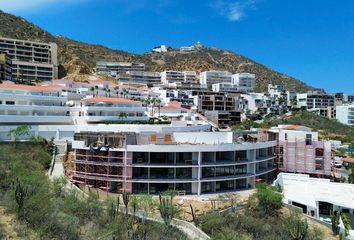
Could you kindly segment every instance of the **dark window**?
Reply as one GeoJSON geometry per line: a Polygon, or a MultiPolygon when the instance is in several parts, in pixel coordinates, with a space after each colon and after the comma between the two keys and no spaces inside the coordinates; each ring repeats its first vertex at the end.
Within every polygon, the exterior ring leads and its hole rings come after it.
{"type": "Polygon", "coordinates": [[[306,145],[312,145],[312,134],[306,134],[306,145]]]}
{"type": "Polygon", "coordinates": [[[16,103],[13,101],[6,101],[6,105],[14,105],[16,103]]]}

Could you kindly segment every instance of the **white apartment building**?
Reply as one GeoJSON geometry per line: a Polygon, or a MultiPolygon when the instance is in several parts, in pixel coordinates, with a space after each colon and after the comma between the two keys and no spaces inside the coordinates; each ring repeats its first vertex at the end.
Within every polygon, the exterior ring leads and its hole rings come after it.
{"type": "Polygon", "coordinates": [[[157,46],[152,49],[152,52],[163,53],[167,52],[168,50],[167,46],[165,45],[159,45],[161,46],[157,46]]]}
{"type": "Polygon", "coordinates": [[[119,62],[111,62],[103,61],[100,61],[96,62],[96,70],[97,74],[111,75],[113,77],[117,77],[121,73],[125,73],[129,71],[137,71],[142,72],[140,71],[145,71],[145,64],[141,63],[137,63],[119,62]]]}
{"type": "Polygon", "coordinates": [[[12,61],[12,79],[22,81],[46,81],[58,78],[58,73],[57,68],[58,64],[57,59],[57,43],[47,43],[28,41],[16,39],[12,39],[0,37],[0,52],[6,52],[12,61]]]}
{"type": "Polygon", "coordinates": [[[205,85],[209,85],[217,83],[232,83],[232,73],[225,71],[205,71],[200,73],[200,84],[205,85]]]}
{"type": "Polygon", "coordinates": [[[313,109],[326,108],[330,106],[334,106],[334,96],[329,95],[319,90],[313,90],[315,91],[310,91],[307,93],[298,93],[297,96],[297,104],[299,108],[304,107],[308,109],[313,109]]]}
{"type": "Polygon", "coordinates": [[[272,127],[269,131],[278,134],[278,147],[277,151],[278,157],[277,162],[279,170],[285,172],[310,174],[316,176],[331,177],[331,161],[333,160],[332,149],[332,145],[330,141],[320,141],[318,138],[318,133],[311,131],[311,129],[303,126],[293,125],[280,125],[277,127],[272,127]]]}
{"type": "Polygon", "coordinates": [[[354,126],[354,104],[346,104],[348,105],[344,105],[336,106],[336,119],[340,122],[344,124],[354,126]]]}
{"type": "Polygon", "coordinates": [[[70,115],[70,107],[66,105],[67,97],[61,96],[61,91],[51,87],[10,84],[0,84],[0,123],[5,125],[10,124],[72,124],[72,119],[70,115]]]}
{"type": "Polygon", "coordinates": [[[150,85],[157,84],[161,83],[161,79],[160,72],[152,72],[134,71],[128,71],[127,73],[123,73],[119,74],[118,79],[120,82],[139,83],[146,84],[150,85]]]}
{"type": "Polygon", "coordinates": [[[237,73],[232,75],[232,82],[233,84],[238,86],[239,88],[245,91],[252,91],[254,88],[256,84],[256,81],[255,74],[247,73],[237,73]]]}
{"type": "Polygon", "coordinates": [[[240,92],[240,91],[237,85],[236,85],[229,83],[214,83],[216,84],[212,84],[212,91],[215,92],[230,92],[228,93],[236,92],[240,92]]]}
{"type": "Polygon", "coordinates": [[[145,108],[143,107],[141,102],[128,99],[124,98],[102,97],[93,97],[91,98],[86,98],[81,100],[79,117],[84,117],[85,121],[90,123],[99,122],[129,121],[144,120],[149,120],[145,112],[145,108]]]}
{"type": "Polygon", "coordinates": [[[161,82],[165,84],[172,83],[181,83],[185,81],[185,73],[182,71],[177,71],[167,70],[169,71],[165,71],[161,72],[161,82]]]}
{"type": "Polygon", "coordinates": [[[197,76],[195,71],[183,71],[184,75],[184,83],[189,84],[196,84],[197,82],[197,76]]]}

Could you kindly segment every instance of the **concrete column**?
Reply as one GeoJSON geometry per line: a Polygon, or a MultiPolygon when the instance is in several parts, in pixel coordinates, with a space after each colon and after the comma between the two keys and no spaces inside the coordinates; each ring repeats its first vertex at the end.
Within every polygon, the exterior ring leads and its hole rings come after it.
{"type": "Polygon", "coordinates": [[[202,153],[200,152],[198,152],[198,191],[197,189],[198,196],[201,195],[201,183],[200,179],[202,178],[202,166],[201,168],[202,162],[202,153]]]}

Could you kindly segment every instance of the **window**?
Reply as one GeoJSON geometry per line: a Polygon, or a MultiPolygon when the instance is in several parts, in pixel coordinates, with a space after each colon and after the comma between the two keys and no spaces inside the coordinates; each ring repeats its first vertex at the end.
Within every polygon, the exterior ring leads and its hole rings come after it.
{"type": "Polygon", "coordinates": [[[306,145],[312,145],[312,134],[306,134],[306,145]]]}
{"type": "Polygon", "coordinates": [[[6,105],[14,105],[16,103],[13,101],[6,101],[6,105]]]}
{"type": "Polygon", "coordinates": [[[322,148],[316,148],[315,152],[316,156],[316,158],[319,157],[323,157],[324,155],[324,149],[322,148]]]}

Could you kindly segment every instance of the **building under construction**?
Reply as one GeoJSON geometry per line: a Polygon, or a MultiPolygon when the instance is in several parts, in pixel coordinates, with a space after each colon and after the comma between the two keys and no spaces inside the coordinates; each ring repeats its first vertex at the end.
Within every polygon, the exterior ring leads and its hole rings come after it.
{"type": "Polygon", "coordinates": [[[331,162],[334,157],[331,144],[329,141],[322,141],[318,140],[318,132],[312,132],[310,128],[294,125],[280,125],[269,130],[277,134],[277,146],[276,150],[277,156],[277,164],[278,170],[282,172],[301,173],[311,174],[311,176],[322,177],[330,177],[332,172],[331,169],[331,162]]]}
{"type": "Polygon", "coordinates": [[[126,191],[136,193],[148,193],[155,194],[169,189],[181,191],[187,194],[199,194],[253,188],[257,179],[272,180],[276,169],[275,162],[275,154],[276,140],[265,132],[261,131],[242,135],[231,132],[174,132],[170,133],[142,132],[136,133],[126,132],[122,133],[106,132],[79,132],[74,135],[73,147],[75,151],[74,170],[71,178],[72,182],[86,185],[110,192],[119,192],[126,191]]]}

